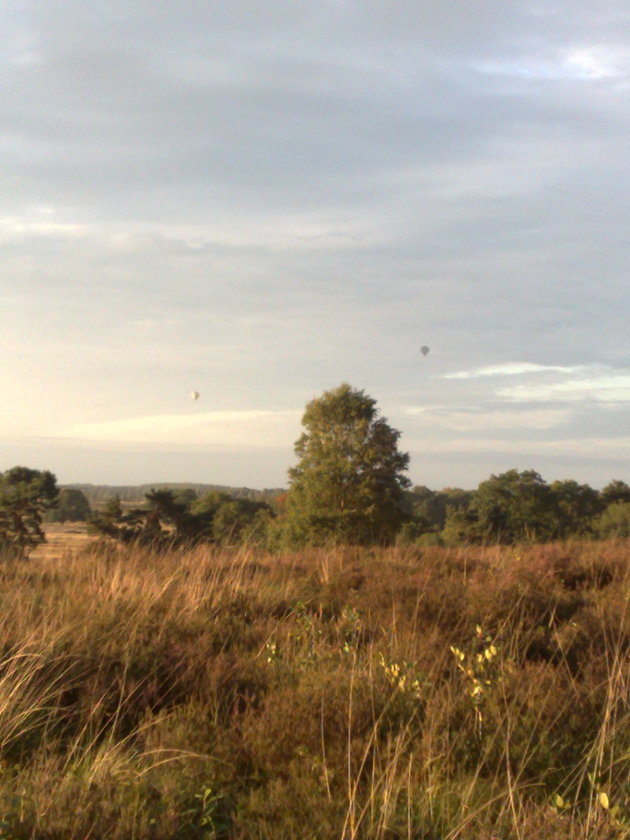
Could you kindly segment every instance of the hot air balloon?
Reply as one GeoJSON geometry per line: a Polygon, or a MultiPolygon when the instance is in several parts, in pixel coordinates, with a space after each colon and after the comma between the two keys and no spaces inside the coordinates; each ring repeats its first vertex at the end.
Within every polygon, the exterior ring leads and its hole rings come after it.
{"type": "Polygon", "coordinates": [[[190,396],[194,401],[198,400],[200,395],[198,391],[192,391],[190,396]]]}
{"type": "Polygon", "coordinates": [[[420,349],[420,350],[424,357],[425,356],[429,353],[430,349],[428,346],[422,346],[420,349]]]}

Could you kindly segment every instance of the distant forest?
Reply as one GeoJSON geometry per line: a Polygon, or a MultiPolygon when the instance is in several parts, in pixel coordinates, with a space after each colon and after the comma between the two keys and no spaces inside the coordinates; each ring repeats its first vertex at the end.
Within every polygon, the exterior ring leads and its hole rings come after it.
{"type": "Polygon", "coordinates": [[[165,482],[155,482],[147,484],[114,486],[116,485],[86,484],[77,483],[58,485],[62,488],[81,490],[92,507],[98,507],[103,505],[113,497],[118,497],[122,503],[145,503],[146,495],[157,487],[174,491],[185,490],[193,490],[198,497],[211,492],[224,493],[236,499],[243,499],[260,502],[270,502],[279,495],[286,493],[286,488],[266,489],[261,490],[244,487],[233,487],[213,484],[165,482]]]}

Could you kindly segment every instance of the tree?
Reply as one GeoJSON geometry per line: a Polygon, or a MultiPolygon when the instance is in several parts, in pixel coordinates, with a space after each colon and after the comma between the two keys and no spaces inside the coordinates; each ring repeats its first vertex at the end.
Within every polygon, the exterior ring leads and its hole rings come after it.
{"type": "Polygon", "coordinates": [[[444,527],[440,533],[440,537],[443,543],[448,546],[454,546],[466,544],[481,544],[484,540],[484,534],[478,517],[471,508],[450,506],[447,511],[444,527]]]}
{"type": "Polygon", "coordinates": [[[91,514],[91,510],[89,502],[85,495],[81,490],[72,488],[62,488],[60,491],[57,505],[48,512],[44,517],[46,521],[53,522],[71,522],[84,521],[88,520],[91,514]]]}
{"type": "Polygon", "coordinates": [[[625,503],[630,502],[630,486],[625,482],[621,480],[612,480],[600,493],[600,498],[604,506],[620,502],[625,503]]]}
{"type": "Polygon", "coordinates": [[[125,542],[136,542],[158,548],[197,542],[207,535],[206,518],[193,516],[188,509],[190,501],[188,497],[178,498],[174,490],[161,488],[151,490],[145,494],[146,507],[123,510],[119,496],[110,499],[105,508],[92,516],[90,522],[92,531],[125,542]]]}
{"type": "Polygon", "coordinates": [[[563,538],[573,535],[583,535],[591,532],[593,520],[601,511],[602,505],[598,492],[586,484],[579,484],[576,480],[555,480],[550,486],[553,493],[557,519],[556,536],[563,538]]]}
{"type": "Polygon", "coordinates": [[[33,548],[46,540],[41,527],[44,512],[56,504],[58,497],[58,490],[55,477],[50,471],[40,471],[21,466],[17,466],[0,474],[0,553],[14,557],[22,558],[33,548]]]}
{"type": "Polygon", "coordinates": [[[469,506],[473,496],[473,492],[463,490],[459,488],[445,488],[440,491],[433,491],[424,486],[414,488],[405,494],[406,506],[410,511],[415,521],[426,531],[438,532],[442,530],[445,524],[449,509],[465,509],[469,506]]]}
{"type": "Polygon", "coordinates": [[[191,512],[195,517],[205,516],[209,524],[209,530],[213,540],[222,545],[237,544],[247,542],[263,542],[265,526],[274,515],[270,506],[266,502],[234,497],[224,492],[211,491],[192,504],[191,512]]]}
{"type": "Polygon", "coordinates": [[[602,538],[621,537],[625,538],[630,537],[630,502],[617,501],[610,504],[600,516],[595,521],[594,525],[597,535],[602,538]]]}
{"type": "Polygon", "coordinates": [[[232,544],[248,541],[263,541],[266,524],[273,514],[268,504],[243,498],[235,499],[226,493],[212,491],[197,499],[193,499],[190,493],[182,493],[166,488],[152,490],[145,494],[146,507],[123,510],[119,497],[112,498],[103,510],[93,515],[90,521],[92,531],[124,542],[134,542],[159,548],[197,544],[201,542],[216,542],[224,544],[232,544]]]}
{"type": "Polygon", "coordinates": [[[215,540],[222,545],[234,545],[249,542],[263,542],[265,527],[273,516],[270,506],[264,502],[259,502],[246,499],[239,499],[235,498],[221,504],[214,515],[212,526],[212,532],[215,540]]]}
{"type": "Polygon", "coordinates": [[[93,511],[88,522],[88,533],[100,534],[100,535],[123,540],[122,531],[123,512],[120,495],[115,495],[107,500],[101,510],[93,511]]]}
{"type": "Polygon", "coordinates": [[[397,445],[400,433],[379,417],[375,400],[346,383],[307,403],[302,423],[306,430],[295,444],[295,450],[300,462],[289,471],[290,486],[287,501],[287,509],[290,537],[299,542],[325,543],[329,541],[355,543],[386,543],[393,539],[404,518],[402,507],[403,491],[411,482],[402,474],[408,467],[409,455],[398,451],[397,445]]]}
{"type": "Polygon", "coordinates": [[[197,500],[198,496],[197,492],[192,488],[185,487],[187,488],[178,488],[173,491],[173,495],[176,503],[183,506],[186,510],[190,510],[193,503],[197,500]]]}
{"type": "Polygon", "coordinates": [[[525,540],[544,540],[552,537],[556,526],[554,498],[550,487],[538,473],[533,470],[519,472],[514,469],[498,475],[494,475],[480,484],[475,494],[469,510],[476,521],[472,529],[484,541],[494,541],[508,544],[525,540]]]}

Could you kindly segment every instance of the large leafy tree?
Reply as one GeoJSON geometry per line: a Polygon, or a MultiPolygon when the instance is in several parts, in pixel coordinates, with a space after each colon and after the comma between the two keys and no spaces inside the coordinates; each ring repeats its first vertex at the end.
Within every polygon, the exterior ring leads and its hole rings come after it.
{"type": "Polygon", "coordinates": [[[474,496],[469,512],[469,518],[473,519],[471,532],[483,541],[511,543],[527,540],[545,540],[554,536],[557,525],[555,499],[551,488],[535,470],[520,471],[513,469],[499,475],[494,475],[480,484],[474,496]]]}
{"type": "Polygon", "coordinates": [[[41,471],[21,466],[17,466],[0,474],[0,554],[21,558],[30,550],[46,540],[41,526],[44,513],[56,504],[58,499],[58,490],[55,477],[50,471],[41,471]]]}
{"type": "Polygon", "coordinates": [[[597,491],[586,484],[580,484],[574,480],[556,480],[550,485],[554,497],[557,521],[556,528],[556,536],[563,538],[575,535],[583,535],[591,532],[594,518],[601,512],[603,506],[597,491]]]}
{"type": "Polygon", "coordinates": [[[408,469],[409,455],[398,451],[399,432],[391,427],[379,413],[374,399],[347,384],[343,384],[308,403],[302,421],[305,431],[294,446],[299,463],[289,471],[290,485],[287,501],[288,521],[291,535],[299,542],[325,543],[330,541],[356,543],[388,542],[394,537],[404,517],[402,506],[404,488],[411,484],[403,473],[408,469]]]}
{"type": "Polygon", "coordinates": [[[607,486],[603,488],[600,494],[600,498],[604,507],[616,503],[630,503],[630,486],[624,481],[616,479],[610,482],[607,486]]]}

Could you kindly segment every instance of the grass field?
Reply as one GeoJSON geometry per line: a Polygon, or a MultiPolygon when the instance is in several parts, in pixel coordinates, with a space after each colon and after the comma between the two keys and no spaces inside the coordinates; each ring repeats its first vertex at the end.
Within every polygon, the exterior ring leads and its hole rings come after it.
{"type": "Polygon", "coordinates": [[[43,558],[61,560],[69,554],[85,549],[90,543],[94,542],[94,538],[87,534],[87,524],[79,522],[71,523],[44,523],[43,528],[46,539],[31,555],[32,560],[39,560],[43,558]]]}
{"type": "Polygon", "coordinates": [[[316,550],[284,556],[200,549],[162,554],[102,545],[68,528],[51,532],[49,545],[26,562],[0,565],[0,838],[55,840],[195,838],[446,840],[605,840],[630,837],[630,543],[561,544],[520,548],[316,550]]]}

